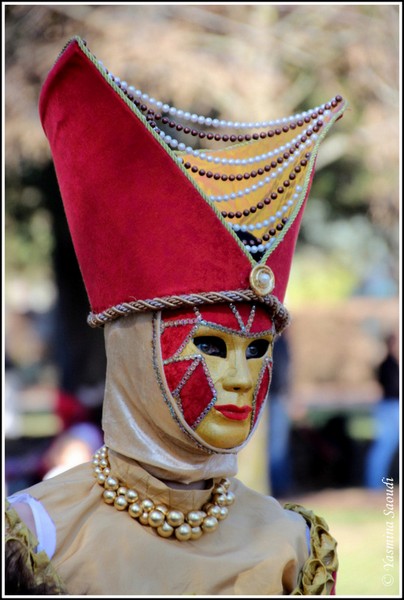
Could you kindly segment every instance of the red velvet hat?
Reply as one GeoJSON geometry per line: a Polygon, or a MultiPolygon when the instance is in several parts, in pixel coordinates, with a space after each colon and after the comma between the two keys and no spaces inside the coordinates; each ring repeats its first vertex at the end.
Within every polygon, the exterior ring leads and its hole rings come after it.
{"type": "Polygon", "coordinates": [[[339,95],[320,107],[290,117],[262,123],[233,123],[190,114],[157,101],[113,76],[89,50],[83,40],[75,36],[64,48],[43,85],[40,100],[40,116],[51,150],[70,230],[91,306],[88,322],[94,326],[134,312],[239,301],[260,302],[268,306],[278,332],[287,324],[288,314],[283,304],[293,254],[305,204],[311,185],[319,144],[333,123],[341,116],[347,105],[339,95]],[[174,138],[174,134],[186,140],[189,145],[174,138]],[[204,146],[203,150],[194,147],[192,141],[204,146]]]}

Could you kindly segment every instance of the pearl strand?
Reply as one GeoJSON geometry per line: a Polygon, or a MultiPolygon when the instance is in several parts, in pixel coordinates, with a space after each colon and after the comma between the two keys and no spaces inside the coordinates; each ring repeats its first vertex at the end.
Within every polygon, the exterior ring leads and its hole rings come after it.
{"type": "Polygon", "coordinates": [[[98,60],[100,67],[104,69],[109,78],[113,81],[123,90],[144,102],[148,102],[164,113],[174,116],[193,123],[215,128],[250,129],[262,128],[282,125],[286,125],[291,122],[309,116],[314,112],[320,112],[329,109],[340,97],[338,96],[323,104],[310,110],[277,119],[254,122],[235,121],[213,118],[180,109],[156,99],[129,84],[125,81],[114,75],[106,68],[101,60],[98,60]]]}
{"type": "Polygon", "coordinates": [[[175,536],[178,541],[197,540],[205,533],[216,531],[220,521],[225,519],[228,515],[228,507],[234,503],[235,497],[233,492],[229,491],[230,482],[225,478],[215,485],[210,499],[202,506],[202,510],[196,509],[190,511],[186,514],[179,510],[169,508],[161,504],[155,504],[150,498],[140,499],[136,490],[125,486],[115,477],[111,475],[108,457],[108,448],[104,446],[94,454],[92,463],[94,476],[99,485],[104,488],[103,497],[104,502],[114,506],[117,511],[127,511],[132,518],[137,519],[143,526],[149,526],[157,531],[157,534],[164,538],[175,536]]]}
{"type": "Polygon", "coordinates": [[[266,153],[242,159],[228,158],[218,157],[207,153],[205,149],[203,152],[193,151],[188,153],[199,159],[210,163],[237,166],[244,166],[258,162],[261,162],[269,158],[272,158],[287,151],[296,150],[303,143],[310,144],[312,140],[316,140],[319,136],[314,132],[309,139],[302,139],[307,137],[307,129],[301,133],[301,134],[290,141],[266,153]]]}

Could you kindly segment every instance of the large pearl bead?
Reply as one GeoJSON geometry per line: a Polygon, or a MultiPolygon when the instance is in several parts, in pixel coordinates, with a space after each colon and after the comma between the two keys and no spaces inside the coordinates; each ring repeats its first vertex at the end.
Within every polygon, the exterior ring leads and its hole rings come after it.
{"type": "Polygon", "coordinates": [[[227,499],[225,493],[221,494],[215,494],[214,496],[214,500],[217,505],[221,506],[225,506],[227,503],[227,499]]]}
{"type": "Polygon", "coordinates": [[[120,495],[115,498],[114,503],[115,508],[120,511],[124,510],[127,508],[128,504],[124,496],[123,496],[120,495]]]}
{"type": "Polygon", "coordinates": [[[209,508],[207,512],[209,516],[215,517],[217,518],[220,513],[220,508],[221,507],[214,505],[210,507],[209,508]]]}
{"type": "Polygon", "coordinates": [[[200,526],[203,520],[203,517],[200,511],[190,511],[187,515],[186,519],[189,524],[190,524],[192,528],[200,526]]]}
{"type": "Polygon", "coordinates": [[[138,494],[135,490],[131,489],[130,489],[126,491],[125,497],[129,504],[130,503],[136,502],[138,499],[138,494]]]}
{"type": "Polygon", "coordinates": [[[197,526],[196,527],[192,527],[191,534],[191,539],[194,540],[198,539],[202,536],[203,532],[201,528],[202,527],[197,526]]]}
{"type": "Polygon", "coordinates": [[[109,504],[113,504],[116,496],[116,492],[112,490],[105,490],[103,493],[103,498],[105,503],[109,504]]]}
{"type": "Polygon", "coordinates": [[[180,541],[186,541],[190,539],[191,538],[192,530],[189,524],[185,523],[184,523],[175,529],[175,534],[176,538],[180,541]]]}
{"type": "Polygon", "coordinates": [[[144,525],[149,525],[149,512],[144,512],[140,515],[139,519],[140,523],[144,525]]]}
{"type": "Polygon", "coordinates": [[[162,504],[160,504],[155,506],[155,509],[159,511],[165,515],[167,515],[168,511],[169,511],[168,507],[162,504]]]}
{"type": "Polygon", "coordinates": [[[227,498],[227,504],[228,506],[233,504],[235,500],[235,496],[233,492],[229,491],[226,496],[227,498]]]}
{"type": "Polygon", "coordinates": [[[151,527],[156,527],[154,528],[160,527],[163,523],[165,519],[165,518],[164,514],[157,510],[151,510],[148,517],[148,522],[151,527]]]}
{"type": "Polygon", "coordinates": [[[168,524],[174,527],[178,527],[184,523],[184,516],[182,512],[180,511],[174,510],[170,510],[167,515],[166,519],[168,524]]]}
{"type": "Polygon", "coordinates": [[[228,508],[224,506],[220,508],[220,514],[217,516],[218,520],[224,520],[228,515],[228,508]]]}
{"type": "Polygon", "coordinates": [[[164,522],[163,525],[157,528],[157,533],[162,537],[167,538],[171,536],[174,530],[175,529],[166,522],[164,522]]]}
{"type": "Polygon", "coordinates": [[[142,509],[146,512],[150,512],[154,507],[154,503],[149,499],[144,499],[141,503],[141,505],[142,509]]]}
{"type": "Polygon", "coordinates": [[[110,476],[106,479],[105,484],[105,488],[108,489],[112,490],[116,490],[120,487],[119,484],[118,480],[115,478],[110,476]]]}
{"type": "Polygon", "coordinates": [[[135,502],[131,504],[130,503],[128,510],[129,515],[133,518],[138,518],[142,514],[142,510],[139,504],[135,502]]]}
{"type": "Polygon", "coordinates": [[[206,533],[208,533],[212,532],[216,530],[218,526],[218,520],[213,516],[207,516],[204,520],[202,526],[202,530],[206,533]]]}

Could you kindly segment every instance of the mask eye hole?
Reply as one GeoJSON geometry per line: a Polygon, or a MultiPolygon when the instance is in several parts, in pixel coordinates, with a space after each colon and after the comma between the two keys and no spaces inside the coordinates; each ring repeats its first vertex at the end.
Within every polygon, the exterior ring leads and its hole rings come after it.
{"type": "Polygon", "coordinates": [[[220,338],[216,336],[198,336],[193,339],[194,345],[203,353],[211,356],[215,356],[223,358],[226,358],[227,354],[227,350],[225,342],[220,338]]]}
{"type": "Polygon", "coordinates": [[[246,351],[246,359],[254,359],[263,357],[266,353],[268,349],[269,345],[269,341],[264,339],[257,339],[250,343],[246,351]]]}

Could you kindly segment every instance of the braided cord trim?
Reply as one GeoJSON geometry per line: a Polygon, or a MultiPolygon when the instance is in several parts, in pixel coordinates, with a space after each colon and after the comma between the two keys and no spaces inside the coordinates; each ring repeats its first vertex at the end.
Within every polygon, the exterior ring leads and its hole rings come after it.
{"type": "Polygon", "coordinates": [[[235,302],[258,302],[265,305],[268,309],[274,322],[275,330],[279,334],[290,324],[290,316],[287,310],[281,302],[274,295],[269,295],[262,297],[257,296],[251,289],[243,290],[217,292],[213,292],[165,297],[121,303],[105,310],[99,313],[90,313],[87,319],[87,323],[92,327],[102,327],[107,323],[128,315],[135,313],[150,311],[156,311],[222,303],[235,302]]]}

